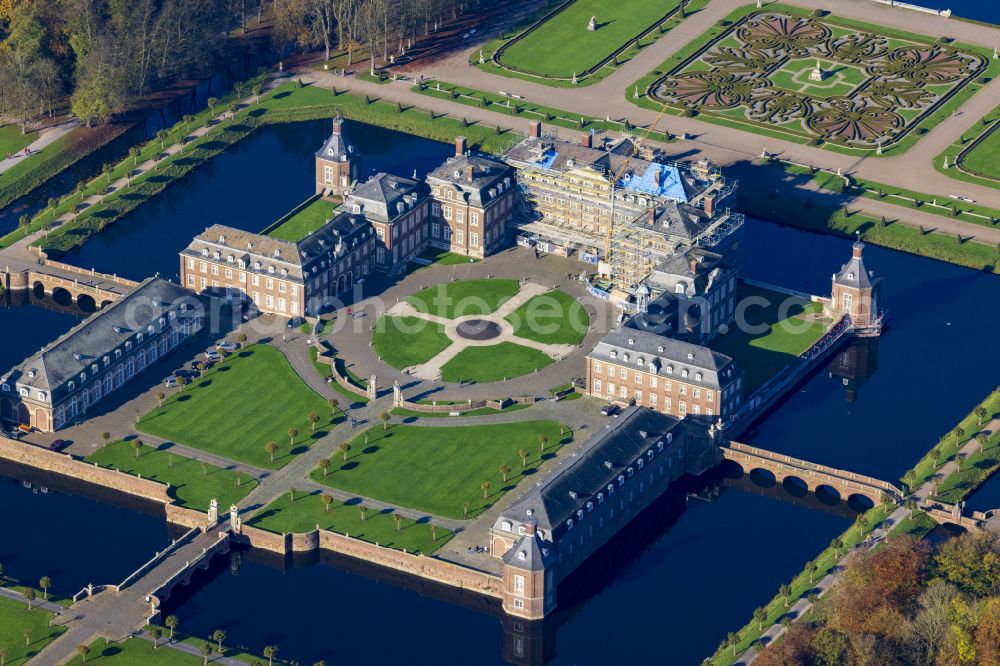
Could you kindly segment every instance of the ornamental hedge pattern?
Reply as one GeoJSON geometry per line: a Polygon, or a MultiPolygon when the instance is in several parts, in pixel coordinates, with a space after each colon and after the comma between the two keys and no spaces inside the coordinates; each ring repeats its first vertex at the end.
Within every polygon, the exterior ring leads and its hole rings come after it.
{"type": "Polygon", "coordinates": [[[922,43],[843,28],[812,17],[797,17],[779,13],[759,12],[741,20],[649,87],[648,95],[677,108],[783,127],[815,139],[855,148],[871,148],[892,143],[915,126],[962,86],[984,71],[988,64],[982,56],[955,49],[941,43],[922,43]],[[821,61],[824,81],[816,82],[805,77],[821,61]]]}

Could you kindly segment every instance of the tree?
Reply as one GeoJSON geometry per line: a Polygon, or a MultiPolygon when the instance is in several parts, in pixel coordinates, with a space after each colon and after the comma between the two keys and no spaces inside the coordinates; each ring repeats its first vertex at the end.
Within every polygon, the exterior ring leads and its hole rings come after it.
{"type": "Polygon", "coordinates": [[[207,100],[207,105],[209,106],[212,117],[215,115],[215,106],[219,100],[215,97],[210,96],[207,100]]]}
{"type": "Polygon", "coordinates": [[[149,634],[152,639],[152,648],[155,650],[158,646],[159,639],[162,637],[162,628],[155,626],[149,627],[149,634]]]}
{"type": "Polygon", "coordinates": [[[866,532],[869,525],[868,517],[863,513],[859,513],[857,517],[856,522],[859,528],[861,536],[864,536],[866,532]]]}
{"type": "Polygon", "coordinates": [[[982,427],[984,420],[988,413],[986,408],[980,404],[974,411],[977,418],[978,427],[982,427]]]}
{"type": "Polygon", "coordinates": [[[539,443],[540,449],[540,455],[543,454],[545,449],[548,442],[548,437],[544,434],[539,434],[537,437],[539,443]]]}
{"type": "Polygon", "coordinates": [[[6,659],[9,655],[9,650],[2,648],[0,648],[0,666],[5,666],[6,659]]]}
{"type": "Polygon", "coordinates": [[[358,506],[360,517],[361,522],[364,522],[366,517],[367,507],[362,504],[358,505],[358,506]]]}
{"type": "Polygon", "coordinates": [[[995,664],[1000,663],[1000,597],[994,596],[985,603],[981,613],[975,635],[975,644],[976,652],[981,664],[995,664]]]}
{"type": "Polygon", "coordinates": [[[1000,554],[997,550],[998,538],[994,532],[984,531],[977,533],[968,533],[948,541],[941,545],[934,560],[935,568],[938,574],[964,591],[982,598],[992,593],[1000,583],[1000,554]]]}
{"type": "Polygon", "coordinates": [[[732,655],[735,656],[739,640],[737,635],[733,632],[729,632],[727,635],[726,640],[727,645],[731,646],[732,651],[732,655]]]}
{"type": "Polygon", "coordinates": [[[488,497],[488,491],[491,485],[489,481],[484,481],[480,484],[480,488],[483,492],[483,500],[485,501],[488,497]]]}
{"type": "Polygon", "coordinates": [[[965,434],[964,428],[960,426],[956,426],[953,430],[953,433],[957,439],[962,439],[965,434]]]}
{"type": "Polygon", "coordinates": [[[255,104],[259,104],[260,100],[260,96],[262,88],[260,84],[256,82],[252,87],[251,91],[255,98],[255,104]]]}
{"type": "Polygon", "coordinates": [[[326,512],[329,512],[330,506],[334,500],[332,496],[328,494],[323,494],[321,497],[321,501],[323,502],[326,512]]]}
{"type": "Polygon", "coordinates": [[[201,362],[196,362],[193,367],[199,372],[199,378],[202,378],[206,369],[205,363],[201,362]]]}
{"type": "Polygon", "coordinates": [[[975,438],[978,444],[977,451],[982,453],[988,440],[988,436],[983,432],[975,434],[975,438]]]}
{"type": "Polygon", "coordinates": [[[71,113],[84,122],[87,127],[108,122],[114,114],[123,107],[125,95],[120,81],[109,72],[88,77],[79,83],[71,98],[71,113]]]}
{"type": "Polygon", "coordinates": [[[31,642],[31,636],[32,638],[31,630],[27,628],[24,628],[22,633],[25,641],[25,646],[30,646],[31,642]]]}
{"type": "Polygon", "coordinates": [[[176,615],[171,615],[166,618],[164,622],[169,630],[168,640],[172,641],[174,636],[174,632],[179,624],[179,620],[176,615]]]}
{"type": "Polygon", "coordinates": [[[310,422],[312,431],[314,432],[317,424],[320,420],[320,416],[314,412],[310,412],[307,416],[307,420],[310,422]]]}
{"type": "Polygon", "coordinates": [[[208,642],[201,643],[200,650],[201,654],[203,657],[203,665],[207,666],[208,661],[214,650],[212,645],[208,642]]]}
{"type": "Polygon", "coordinates": [[[263,656],[268,659],[269,666],[273,666],[273,659],[276,657],[278,650],[277,646],[270,645],[263,648],[263,656]]]}
{"type": "Polygon", "coordinates": [[[161,147],[161,151],[165,149],[165,142],[169,135],[167,131],[163,129],[161,129],[156,132],[156,138],[160,143],[161,147]]]}
{"type": "Polygon", "coordinates": [[[21,229],[25,229],[29,226],[31,221],[31,216],[24,214],[26,215],[21,215],[18,221],[18,224],[21,229]]]}
{"type": "Polygon", "coordinates": [[[350,444],[347,442],[341,442],[338,446],[338,450],[342,453],[344,462],[348,461],[347,460],[348,454],[351,448],[350,444]]]}
{"type": "Polygon", "coordinates": [[[164,392],[160,391],[158,391],[155,396],[158,402],[158,406],[162,409],[162,402],[165,398],[166,397],[164,392]]]}
{"type": "Polygon", "coordinates": [[[383,424],[383,431],[387,430],[389,422],[391,421],[391,414],[388,412],[383,412],[379,417],[383,424]]]}
{"type": "Polygon", "coordinates": [[[434,523],[430,523],[430,529],[432,538],[432,542],[436,542],[437,532],[437,527],[434,523]]]}
{"type": "Polygon", "coordinates": [[[81,657],[82,662],[86,664],[87,657],[91,650],[89,646],[81,644],[77,646],[76,651],[81,657]]]}
{"type": "Polygon", "coordinates": [[[522,460],[522,468],[525,468],[526,466],[528,456],[530,455],[528,449],[524,448],[520,448],[518,454],[522,460]]]}
{"type": "Polygon", "coordinates": [[[143,445],[142,439],[134,438],[130,440],[130,444],[133,449],[135,453],[135,457],[139,459],[141,449],[143,445]]]}
{"type": "Polygon", "coordinates": [[[339,407],[339,402],[336,398],[332,398],[328,400],[328,402],[335,417],[339,407]]]}
{"type": "Polygon", "coordinates": [[[207,463],[203,461],[201,461],[201,465],[202,473],[203,478],[207,478],[208,474],[209,467],[207,463]]]}
{"type": "Polygon", "coordinates": [[[791,588],[787,583],[781,585],[779,589],[779,595],[783,598],[784,604],[786,608],[790,605],[791,588]]]}
{"type": "Polygon", "coordinates": [[[501,473],[503,482],[506,483],[508,473],[512,470],[509,466],[505,464],[501,464],[497,470],[501,473]]]}
{"type": "Polygon", "coordinates": [[[806,568],[809,573],[809,580],[810,584],[814,583],[816,574],[820,568],[818,564],[815,560],[809,562],[806,566],[806,568]]]}
{"type": "Polygon", "coordinates": [[[48,592],[51,587],[52,583],[50,576],[42,576],[39,582],[39,586],[43,591],[43,597],[46,602],[48,599],[48,592]]]}
{"type": "Polygon", "coordinates": [[[294,443],[295,437],[299,436],[299,430],[293,427],[288,429],[288,435],[290,439],[290,447],[294,447],[294,443]]]}
{"type": "Polygon", "coordinates": [[[289,492],[290,503],[295,501],[295,494],[296,490],[294,487],[290,487],[288,492],[289,492]]]}
{"type": "Polygon", "coordinates": [[[398,532],[400,531],[403,518],[400,514],[394,512],[393,518],[395,525],[395,531],[398,532]]]}
{"type": "Polygon", "coordinates": [[[235,114],[239,107],[238,106],[237,102],[234,101],[229,104],[227,108],[231,118],[235,117],[235,114]]]}
{"type": "Polygon", "coordinates": [[[321,470],[324,477],[327,476],[329,469],[331,465],[331,460],[328,458],[324,458],[319,460],[318,465],[321,470]]]}
{"type": "Polygon", "coordinates": [[[830,546],[834,549],[835,555],[838,559],[840,556],[840,551],[843,546],[843,540],[839,537],[835,537],[831,542],[830,546]]]}
{"type": "Polygon", "coordinates": [[[758,631],[763,631],[763,624],[767,618],[767,613],[765,609],[759,606],[753,613],[753,620],[757,623],[758,631]]]}
{"type": "Polygon", "coordinates": [[[225,631],[221,629],[216,629],[213,633],[211,638],[217,642],[217,649],[220,654],[224,653],[223,652],[223,642],[226,638],[227,635],[225,631]]]}
{"type": "Polygon", "coordinates": [[[265,445],[265,450],[270,456],[270,463],[274,463],[275,453],[278,449],[277,443],[273,441],[268,441],[265,445]]]}

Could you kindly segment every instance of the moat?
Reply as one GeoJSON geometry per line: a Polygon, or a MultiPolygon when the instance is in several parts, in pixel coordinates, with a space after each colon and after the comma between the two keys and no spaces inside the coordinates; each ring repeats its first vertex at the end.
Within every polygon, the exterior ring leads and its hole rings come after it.
{"type": "MultiPolygon", "coordinates": [[[[727,481],[717,499],[684,501],[683,491],[665,496],[607,549],[618,559],[600,558],[574,574],[572,592],[525,649],[540,657],[523,663],[643,663],[661,657],[661,639],[669,639],[674,663],[695,664],[712,652],[725,632],[738,626],[847,525],[854,512],[844,506],[828,507],[794,489],[768,489],[766,479],[727,481]],[[606,640],[610,623],[629,628],[626,640],[606,640]]],[[[886,279],[883,303],[890,315],[890,328],[879,343],[853,346],[814,373],[742,439],[772,450],[894,481],[996,384],[1000,358],[989,354],[967,362],[947,357],[992,346],[999,315],[982,305],[1000,301],[997,277],[869,245],[865,255],[886,279]],[[929,385],[949,385],[949,391],[928,392],[929,385]]],[[[419,643],[438,662],[503,663],[513,657],[504,639],[515,629],[497,613],[474,611],[431,589],[381,580],[371,572],[340,568],[333,557],[316,566],[291,566],[256,553],[243,553],[232,562],[220,562],[174,610],[186,632],[205,636],[222,627],[232,643],[260,651],[264,645],[279,644],[284,659],[355,663],[371,658],[371,645],[377,643],[382,663],[412,657],[412,646],[419,643]],[[352,642],[330,639],[331,632],[355,637],[352,642]]],[[[178,252],[194,234],[215,221],[256,231],[310,195],[311,151],[328,131],[326,120],[265,128],[197,172],[199,177],[182,182],[64,258],[69,262],[138,278],[156,270],[174,279],[178,252]],[[223,202],[215,195],[220,191],[245,192],[223,202]],[[253,197],[266,183],[270,197],[253,197]]],[[[6,541],[0,555],[6,574],[32,584],[41,575],[51,575],[59,592],[72,594],[88,583],[116,582],[168,542],[163,518],[15,481],[0,482],[0,500],[25,508],[0,519],[0,525],[24,539],[6,541]],[[128,545],[101,548],[95,526],[110,522],[129,534],[128,545]],[[74,526],[72,533],[45,527],[63,523],[74,526]]],[[[743,276],[811,293],[827,293],[831,271],[849,254],[849,241],[750,220],[744,232],[743,276]]],[[[352,128],[371,169],[421,174],[451,152],[451,146],[354,124],[352,128]]],[[[16,331],[0,348],[0,359],[7,368],[79,320],[76,316],[28,305],[0,308],[1,330],[16,331]]],[[[1000,499],[995,478],[971,502],[1000,499]]]]}

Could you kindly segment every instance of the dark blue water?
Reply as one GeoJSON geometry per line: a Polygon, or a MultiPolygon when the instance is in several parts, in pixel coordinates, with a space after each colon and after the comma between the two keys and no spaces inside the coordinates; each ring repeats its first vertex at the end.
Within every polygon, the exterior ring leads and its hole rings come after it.
{"type": "MultiPolygon", "coordinates": [[[[890,326],[877,345],[877,368],[850,402],[842,378],[820,372],[744,438],[764,448],[890,480],[897,479],[995,387],[1000,376],[1000,355],[995,352],[1000,313],[989,305],[1000,302],[1000,277],[868,244],[864,250],[866,266],[884,278],[881,306],[889,312],[890,326]]],[[[744,237],[743,275],[818,295],[829,295],[831,274],[851,257],[851,241],[820,235],[750,220],[744,237]]]]}
{"type": "Polygon", "coordinates": [[[65,477],[46,480],[44,475],[30,474],[34,479],[27,488],[18,480],[0,475],[0,505],[4,508],[0,521],[4,537],[0,542],[0,562],[5,576],[36,587],[41,576],[49,576],[53,582],[53,591],[70,596],[89,584],[118,584],[169,542],[163,515],[147,515],[112,503],[56,491],[51,484],[67,484],[65,477]]]}
{"type": "MultiPolygon", "coordinates": [[[[650,531],[642,548],[625,547],[612,564],[584,569],[571,585],[585,590],[583,600],[561,590],[561,610],[525,637],[525,650],[542,656],[532,660],[509,659],[511,663],[594,664],[666,663],[693,666],[712,653],[725,632],[742,627],[756,607],[772,597],[778,587],[844,529],[850,519],[729,488],[712,504],[694,500],[677,514],[664,509],[661,524],[644,525],[650,531]],[[791,524],[809,529],[786,529],[791,524]]],[[[185,632],[206,637],[219,628],[226,630],[230,644],[244,646],[259,654],[265,645],[278,645],[280,656],[303,663],[396,664],[402,663],[501,664],[512,655],[513,623],[400,587],[322,565],[280,571],[244,559],[237,576],[225,571],[175,612],[185,632]]]]}
{"type": "MultiPolygon", "coordinates": [[[[259,231],[315,193],[314,153],[332,129],[329,120],[265,126],[195,172],[63,257],[64,261],[100,271],[141,279],[156,272],[176,280],[179,268],[178,254],[196,234],[213,224],[219,223],[249,231],[259,231]]],[[[454,151],[450,145],[364,124],[347,122],[345,131],[363,155],[364,176],[376,170],[410,176],[415,169],[420,178],[454,151]]]]}
{"type": "Polygon", "coordinates": [[[71,314],[49,310],[30,305],[11,305],[9,299],[0,295],[0,368],[0,374],[4,373],[13,366],[32,354],[80,321],[80,317],[71,314]]]}
{"type": "Polygon", "coordinates": [[[912,3],[932,8],[951,9],[953,16],[991,23],[1000,24],[1000,3],[978,0],[942,0],[936,4],[928,0],[917,0],[912,3]]]}
{"type": "Polygon", "coordinates": [[[992,477],[976,491],[967,498],[967,504],[970,509],[984,511],[995,509],[1000,509],[1000,474],[995,473],[992,477]]]}

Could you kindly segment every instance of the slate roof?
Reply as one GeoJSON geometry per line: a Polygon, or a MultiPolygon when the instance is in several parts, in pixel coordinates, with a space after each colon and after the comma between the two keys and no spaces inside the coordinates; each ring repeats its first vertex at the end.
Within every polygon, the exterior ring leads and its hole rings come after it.
{"type": "Polygon", "coordinates": [[[514,169],[504,162],[477,154],[465,154],[467,155],[449,157],[446,161],[428,174],[426,180],[432,186],[445,183],[454,185],[467,195],[469,204],[479,207],[487,206],[508,189],[500,190],[498,184],[509,178],[509,187],[514,187],[514,169]],[[467,178],[470,165],[473,169],[473,177],[471,181],[467,178]]]}
{"type": "MultiPolygon", "coordinates": [[[[686,296],[703,295],[711,291],[720,272],[729,267],[729,263],[723,255],[696,246],[686,251],[673,254],[656,264],[648,280],[657,291],[676,293],[677,284],[684,284],[686,296]],[[694,271],[692,271],[692,259],[694,263],[694,271]]],[[[657,303],[655,299],[650,305],[657,303]]]]}
{"type": "Polygon", "coordinates": [[[870,289],[873,285],[861,255],[862,243],[859,241],[854,244],[854,255],[848,263],[844,264],[839,272],[834,275],[833,279],[835,283],[849,287],[864,289],[870,289]]]}
{"type": "Polygon", "coordinates": [[[197,235],[181,254],[198,259],[203,258],[203,250],[209,250],[209,260],[226,263],[227,257],[232,255],[234,262],[245,260],[246,266],[243,270],[265,274],[272,265],[276,274],[281,275],[282,269],[288,272],[282,276],[304,280],[304,270],[320,259],[337,259],[352,250],[375,232],[364,216],[341,211],[321,227],[298,242],[292,242],[219,224],[213,225],[197,235]],[[220,259],[213,259],[216,251],[220,253],[220,259]],[[255,263],[260,263],[260,268],[254,268],[255,263]]]}
{"type": "MultiPolygon", "coordinates": [[[[525,534],[504,554],[502,559],[507,564],[514,567],[530,571],[539,571],[544,569],[556,555],[542,544],[539,534],[531,535],[525,534]]],[[[528,517],[528,521],[533,520],[528,517]]]]}
{"type": "Polygon", "coordinates": [[[426,196],[426,186],[413,179],[380,172],[359,185],[351,192],[342,208],[344,210],[352,210],[355,202],[363,206],[361,212],[370,220],[381,222],[389,222],[413,207],[417,201],[426,196]],[[401,203],[404,210],[398,209],[401,203]]]}
{"type": "Polygon", "coordinates": [[[707,347],[671,338],[652,332],[624,325],[612,331],[600,340],[588,357],[604,362],[625,366],[631,366],[649,372],[651,363],[659,376],[713,389],[718,391],[738,378],[740,371],[730,357],[707,347]]]}
{"type": "Polygon", "coordinates": [[[56,404],[61,396],[65,384],[97,363],[104,367],[101,361],[105,355],[110,355],[128,340],[151,325],[160,330],[159,319],[176,310],[178,319],[182,318],[181,309],[192,312],[196,301],[189,291],[178,285],[158,277],[150,277],[126,295],[91,315],[42,349],[20,363],[0,379],[0,384],[10,380],[18,385],[51,392],[51,404],[56,404]]]}
{"type": "Polygon", "coordinates": [[[316,156],[329,161],[342,161],[341,158],[347,158],[356,159],[361,155],[346,138],[343,132],[343,119],[339,116],[333,119],[334,131],[315,154],[316,156]],[[338,127],[340,131],[336,131],[338,127]]]}
{"type": "MultiPolygon", "coordinates": [[[[620,474],[669,432],[674,433],[674,443],[686,431],[678,419],[641,407],[630,407],[611,423],[610,427],[596,434],[581,446],[568,466],[558,467],[503,512],[497,522],[507,520],[522,524],[527,520],[534,519],[546,538],[555,542],[566,528],[566,521],[572,517],[610,483],[615,482],[620,474]]],[[[516,546],[508,552],[508,556],[516,551],[516,546]]]]}

